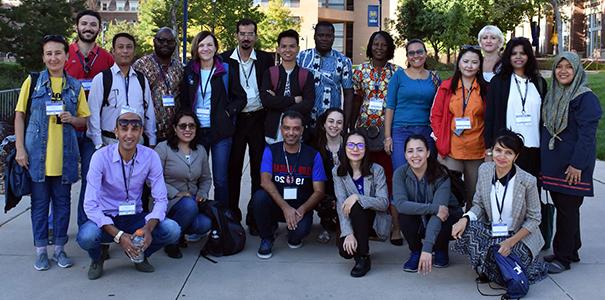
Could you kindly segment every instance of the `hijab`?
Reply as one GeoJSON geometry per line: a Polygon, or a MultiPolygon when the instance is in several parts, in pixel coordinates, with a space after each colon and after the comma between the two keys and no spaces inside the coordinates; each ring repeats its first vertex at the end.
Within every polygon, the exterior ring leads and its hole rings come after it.
{"type": "Polygon", "coordinates": [[[546,95],[542,111],[542,117],[545,126],[551,136],[548,145],[549,150],[555,149],[555,139],[562,140],[558,135],[565,130],[568,124],[569,105],[572,100],[583,94],[592,91],[587,86],[587,77],[582,65],[579,57],[576,53],[570,52],[563,52],[555,58],[552,69],[552,84],[546,95]],[[574,76],[573,80],[569,85],[565,86],[559,83],[555,74],[557,65],[564,59],[572,65],[574,72],[574,76]]]}

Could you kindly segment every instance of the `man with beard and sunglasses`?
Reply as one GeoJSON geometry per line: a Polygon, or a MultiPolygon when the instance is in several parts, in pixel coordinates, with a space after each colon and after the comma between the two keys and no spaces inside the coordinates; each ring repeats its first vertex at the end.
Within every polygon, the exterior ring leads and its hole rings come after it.
{"type": "Polygon", "coordinates": [[[172,57],[176,48],[176,34],[172,28],[164,27],[158,30],[153,40],[154,48],[154,53],[142,57],[133,64],[134,69],[144,74],[148,80],[150,85],[152,99],[154,104],[156,120],[156,138],[158,143],[167,139],[170,125],[170,121],[179,108],[177,104],[181,102],[177,99],[180,95],[180,83],[183,78],[183,65],[178,61],[178,57],[172,57]]]}
{"type": "MultiPolygon", "coordinates": [[[[261,102],[260,91],[263,73],[274,65],[274,57],[268,53],[254,48],[257,38],[257,23],[250,19],[242,19],[236,25],[236,37],[238,44],[237,48],[221,53],[222,60],[229,64],[229,72],[235,75],[236,80],[246,92],[247,98],[246,106],[238,115],[236,121],[236,129],[233,138],[228,171],[230,192],[229,197],[229,208],[239,220],[243,219],[239,206],[242,171],[246,149],[248,147],[250,166],[251,188],[251,194],[260,189],[260,166],[265,144],[264,132],[265,112],[261,102]]],[[[248,211],[246,222],[252,235],[256,235],[256,225],[252,215],[250,202],[248,202],[248,211]]]]}

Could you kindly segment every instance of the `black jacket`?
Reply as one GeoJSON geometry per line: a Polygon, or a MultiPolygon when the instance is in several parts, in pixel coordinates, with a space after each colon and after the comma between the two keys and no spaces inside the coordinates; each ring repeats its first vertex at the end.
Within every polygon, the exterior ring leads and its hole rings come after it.
{"type": "MultiPolygon", "coordinates": [[[[215,143],[225,138],[231,137],[235,131],[235,127],[234,123],[236,115],[245,107],[246,101],[246,97],[245,92],[239,84],[234,84],[236,82],[235,76],[238,72],[229,72],[228,77],[228,81],[229,93],[226,92],[223,77],[226,71],[224,66],[219,58],[215,58],[215,70],[210,83],[212,92],[211,97],[211,110],[210,114],[211,124],[211,142],[215,143]]],[[[181,107],[183,110],[187,109],[195,113],[195,109],[198,87],[200,83],[200,66],[199,62],[193,60],[188,62],[184,70],[184,77],[181,86],[181,107]]]]}
{"type": "MultiPolygon", "coordinates": [[[[507,107],[510,91],[511,78],[510,74],[505,76],[501,73],[499,73],[490,81],[486,100],[484,138],[486,148],[492,148],[495,139],[503,128],[506,128],[507,112],[507,107]]],[[[545,79],[540,76],[538,76],[537,82],[531,80],[535,85],[541,97],[541,101],[543,101],[547,91],[547,84],[545,79]]],[[[542,124],[542,120],[540,120],[540,124],[542,124]]]]}
{"type": "Polygon", "coordinates": [[[291,110],[297,111],[303,115],[303,121],[304,125],[309,124],[310,118],[310,113],[314,105],[315,95],[314,79],[312,73],[307,71],[307,77],[305,81],[304,87],[300,88],[298,76],[300,68],[296,65],[290,76],[290,82],[291,96],[287,97],[283,95],[285,90],[287,74],[284,68],[280,64],[279,69],[279,80],[276,88],[274,89],[271,81],[270,70],[266,71],[263,77],[260,93],[262,103],[267,112],[265,120],[265,137],[276,138],[281,115],[283,112],[291,110]],[[295,96],[302,96],[303,100],[299,103],[295,103],[295,96]],[[275,97],[266,91],[269,90],[274,91],[275,97]]]}
{"type": "MultiPolygon", "coordinates": [[[[274,65],[275,60],[273,55],[267,52],[260,50],[255,49],[256,57],[257,58],[254,62],[256,78],[259,89],[260,92],[260,89],[264,72],[274,65]]],[[[227,51],[220,54],[221,59],[229,65],[229,73],[234,75],[234,82],[237,82],[241,84],[240,77],[240,67],[238,61],[230,58],[233,53],[236,49],[232,49],[227,51]]],[[[244,90],[244,97],[245,107],[247,103],[247,96],[244,90]]]]}

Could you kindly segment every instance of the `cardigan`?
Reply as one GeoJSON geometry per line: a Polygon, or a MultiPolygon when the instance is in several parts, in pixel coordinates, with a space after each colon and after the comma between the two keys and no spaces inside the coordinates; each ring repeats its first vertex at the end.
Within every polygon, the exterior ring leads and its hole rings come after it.
{"type": "Polygon", "coordinates": [[[359,198],[358,203],[365,209],[371,209],[376,211],[376,215],[374,219],[373,227],[379,239],[386,240],[389,236],[391,224],[391,217],[387,210],[389,205],[388,194],[386,179],[383,168],[379,165],[374,163],[371,167],[371,174],[364,177],[363,184],[364,195],[359,195],[359,192],[350,174],[343,176],[338,176],[336,166],[332,171],[334,183],[334,188],[336,196],[336,208],[339,219],[342,238],[354,233],[349,217],[345,216],[343,210],[343,204],[348,197],[354,194],[358,194],[359,198]]]}

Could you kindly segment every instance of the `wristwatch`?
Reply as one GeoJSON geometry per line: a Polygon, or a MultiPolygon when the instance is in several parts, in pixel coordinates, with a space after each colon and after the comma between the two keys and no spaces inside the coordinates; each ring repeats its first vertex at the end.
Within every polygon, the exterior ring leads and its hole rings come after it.
{"type": "Polygon", "coordinates": [[[114,239],[113,239],[115,243],[119,244],[120,243],[120,239],[121,237],[124,233],[124,232],[120,230],[114,237],[114,239]]]}

